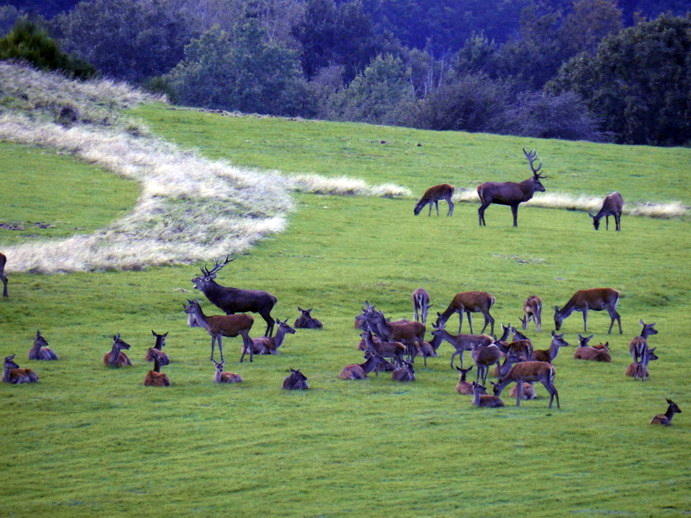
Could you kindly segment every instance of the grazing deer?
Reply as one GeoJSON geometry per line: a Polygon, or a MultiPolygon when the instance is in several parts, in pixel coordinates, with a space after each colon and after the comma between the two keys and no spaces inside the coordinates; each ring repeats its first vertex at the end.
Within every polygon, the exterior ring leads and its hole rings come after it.
{"type": "Polygon", "coordinates": [[[360,364],[351,364],[344,367],[339,374],[339,378],[343,379],[356,380],[368,378],[368,374],[374,370],[378,374],[379,370],[385,370],[380,368],[386,361],[374,351],[368,351],[365,355],[365,362],[360,364]]]}
{"type": "Polygon", "coordinates": [[[471,356],[477,368],[476,375],[476,381],[484,385],[486,384],[486,380],[490,366],[495,364],[497,369],[500,369],[501,352],[498,346],[492,343],[488,345],[482,345],[474,347],[471,352],[471,356]]]}
{"type": "Polygon", "coordinates": [[[487,207],[492,203],[511,206],[513,218],[513,226],[517,228],[517,219],[518,207],[520,203],[530,200],[533,196],[535,192],[544,192],[545,189],[540,180],[547,177],[539,174],[542,164],[541,159],[537,169],[534,165],[534,162],[539,159],[535,150],[528,151],[524,147],[523,150],[534,176],[519,183],[513,182],[487,182],[477,186],[477,190],[481,203],[478,211],[480,227],[486,225],[484,214],[487,207]]]}
{"type": "Polygon", "coordinates": [[[210,359],[214,362],[214,347],[217,342],[222,362],[224,362],[222,343],[222,337],[231,337],[242,336],[244,346],[240,360],[241,363],[244,360],[245,350],[249,348],[250,356],[250,362],[253,362],[253,342],[249,335],[254,320],[252,316],[243,314],[235,315],[205,316],[200,305],[197,301],[188,300],[188,305],[183,305],[185,313],[188,315],[188,327],[201,327],[205,329],[211,337],[211,354],[210,359]]]}
{"type": "Polygon", "coordinates": [[[581,342],[574,352],[574,359],[578,359],[590,361],[603,362],[611,362],[612,360],[609,351],[609,343],[600,344],[592,347],[587,345],[588,341],[592,338],[592,334],[590,337],[582,337],[579,335],[581,342]]]}
{"type": "Polygon", "coordinates": [[[3,284],[3,297],[8,299],[8,279],[4,272],[7,259],[5,254],[0,253],[0,279],[3,284]]]}
{"type": "Polygon", "coordinates": [[[437,215],[439,216],[439,208],[438,204],[440,200],[445,200],[448,205],[448,211],[447,216],[453,215],[454,205],[452,201],[452,197],[454,193],[455,187],[449,184],[440,184],[428,188],[423,195],[414,208],[414,215],[418,215],[427,204],[429,204],[429,211],[428,216],[431,216],[432,206],[433,203],[436,208],[437,215]]]}
{"type": "Polygon", "coordinates": [[[466,381],[466,377],[468,373],[472,370],[473,366],[468,367],[470,368],[464,369],[460,367],[456,367],[456,369],[460,374],[460,378],[455,388],[456,392],[463,395],[473,395],[473,388],[472,383],[466,381]]]}
{"type": "Polygon", "coordinates": [[[213,361],[216,368],[216,371],[214,376],[213,381],[217,383],[238,383],[244,381],[242,377],[238,374],[232,372],[224,371],[224,362],[219,362],[213,361]]]}
{"type": "Polygon", "coordinates": [[[606,230],[608,230],[608,219],[611,214],[614,218],[616,226],[616,231],[620,231],[620,222],[624,201],[620,193],[616,192],[613,192],[605,197],[600,211],[595,216],[589,212],[588,213],[592,219],[595,230],[599,230],[600,221],[603,216],[606,218],[606,230]]]}
{"type": "Polygon", "coordinates": [[[387,342],[400,342],[406,346],[410,361],[413,362],[418,350],[422,350],[426,328],[424,324],[414,321],[402,320],[391,322],[387,320],[382,312],[377,310],[374,310],[366,314],[366,321],[372,332],[376,334],[380,340],[387,342]]]}
{"type": "Polygon", "coordinates": [[[667,411],[663,414],[659,414],[653,417],[650,424],[658,424],[667,426],[671,426],[672,422],[673,415],[676,413],[682,413],[681,409],[670,399],[666,399],[668,406],[667,411]]]}
{"type": "Polygon", "coordinates": [[[647,324],[646,325],[641,318],[640,323],[642,326],[642,330],[639,336],[633,338],[629,345],[629,351],[632,357],[634,363],[639,362],[648,346],[647,340],[648,336],[658,334],[658,330],[654,329],[655,323],[647,324]]]}
{"type": "Polygon", "coordinates": [[[144,380],[144,386],[155,386],[160,387],[165,386],[169,386],[170,382],[167,374],[160,372],[161,367],[169,364],[168,356],[160,350],[151,348],[153,349],[152,355],[154,363],[154,368],[147,373],[144,380]]]}
{"type": "Polygon", "coordinates": [[[575,311],[579,311],[583,313],[584,332],[587,332],[587,316],[589,310],[596,311],[606,310],[609,314],[611,321],[608,334],[611,334],[612,328],[616,319],[618,323],[620,334],[623,334],[621,324],[621,318],[616,309],[620,296],[620,292],[614,289],[608,288],[592,288],[594,289],[578,290],[561,309],[557,306],[554,307],[555,310],[554,319],[556,330],[560,330],[563,320],[568,317],[575,311]]]}
{"type": "Polygon", "coordinates": [[[481,331],[483,334],[487,326],[491,324],[491,334],[494,335],[494,319],[489,312],[496,300],[494,296],[486,292],[480,291],[469,291],[467,292],[460,292],[456,294],[447,308],[440,316],[442,321],[446,322],[454,312],[459,314],[459,334],[462,330],[463,316],[464,312],[467,316],[471,335],[473,332],[472,327],[471,312],[482,313],[484,317],[484,325],[481,331]]]}
{"type": "Polygon", "coordinates": [[[290,370],[291,374],[284,379],[282,386],[283,390],[305,390],[309,389],[307,377],[302,374],[299,369],[295,370],[291,368],[290,370]]]}
{"type": "Polygon", "coordinates": [[[408,362],[402,359],[398,367],[392,372],[392,380],[402,382],[410,382],[416,380],[415,371],[412,363],[408,362]]]}
{"type": "Polygon", "coordinates": [[[541,320],[542,300],[539,296],[531,295],[526,300],[523,307],[524,315],[520,320],[522,325],[522,329],[526,330],[528,329],[528,325],[531,320],[535,323],[536,331],[541,333],[541,320]]]}
{"type": "Polygon", "coordinates": [[[132,363],[127,355],[123,350],[128,350],[131,346],[123,340],[121,338],[119,333],[113,337],[113,345],[111,351],[105,354],[103,361],[104,365],[112,367],[118,367],[131,366],[132,363]]]}
{"type": "Polygon", "coordinates": [[[647,346],[644,350],[639,362],[634,362],[627,368],[626,375],[632,377],[636,380],[640,378],[644,382],[649,375],[648,365],[650,361],[653,361],[659,359],[655,352],[656,348],[648,349],[647,346]]]}
{"type": "MultiPolygon", "coordinates": [[[[278,330],[275,336],[271,337],[266,337],[252,338],[252,354],[266,355],[273,354],[279,354],[278,348],[284,343],[286,334],[295,334],[296,330],[286,323],[288,319],[281,321],[276,319],[276,323],[278,326],[278,330]]],[[[243,343],[244,352],[250,352],[249,348],[250,346],[243,343]]]]}
{"type": "Polygon", "coordinates": [[[14,384],[35,383],[39,381],[39,377],[33,370],[26,368],[20,368],[18,364],[14,362],[14,355],[8,356],[4,359],[4,369],[2,381],[5,383],[14,384]]]}
{"type": "MultiPolygon", "coordinates": [[[[401,362],[406,351],[406,346],[399,342],[391,342],[379,340],[378,338],[373,336],[371,331],[368,326],[361,334],[361,340],[358,346],[358,349],[366,352],[369,351],[373,351],[378,355],[384,358],[392,358],[395,364],[397,364],[401,362]]],[[[385,367],[380,370],[394,370],[385,367]]]]}
{"type": "Polygon", "coordinates": [[[472,383],[473,394],[474,398],[472,404],[479,407],[488,407],[492,408],[501,407],[505,406],[502,400],[498,396],[494,395],[487,395],[485,387],[475,382],[472,383]]]}
{"type": "Polygon", "coordinates": [[[554,331],[551,332],[552,339],[548,350],[534,350],[532,356],[533,360],[552,363],[557,356],[561,347],[569,346],[570,345],[567,341],[563,339],[564,333],[558,334],[554,331]]]}
{"type": "Polygon", "coordinates": [[[560,408],[558,392],[554,384],[556,370],[550,363],[538,361],[527,361],[514,364],[504,376],[499,381],[494,388],[494,394],[500,397],[502,389],[510,383],[514,382],[518,384],[516,400],[516,406],[520,406],[520,400],[522,399],[523,385],[526,382],[533,382],[540,381],[543,385],[550,395],[549,408],[552,408],[553,401],[556,397],[557,404],[557,408],[560,408]]]}
{"type": "Polygon", "coordinates": [[[429,308],[431,307],[429,294],[424,288],[417,288],[411,295],[414,313],[414,320],[426,323],[427,316],[429,308]]]}
{"type": "Polygon", "coordinates": [[[451,357],[450,364],[454,369],[454,356],[460,355],[461,367],[463,367],[463,351],[472,351],[475,347],[488,346],[493,343],[493,338],[488,335],[480,335],[464,334],[452,335],[446,330],[444,321],[438,318],[438,322],[433,325],[432,335],[446,341],[453,346],[455,350],[451,357]]]}
{"type": "Polygon", "coordinates": [[[28,352],[28,360],[58,360],[59,358],[55,352],[48,346],[48,343],[42,335],[41,336],[40,330],[37,330],[33,345],[33,346],[28,352]]]}
{"type": "Polygon", "coordinates": [[[274,322],[271,312],[277,301],[276,297],[266,291],[256,290],[245,290],[232,287],[225,287],[218,284],[214,280],[218,271],[235,259],[228,256],[222,264],[217,261],[211,271],[204,267],[201,268],[202,275],[191,280],[197,290],[202,291],[208,300],[218,307],[228,315],[232,315],[236,313],[250,312],[257,313],[264,319],[267,324],[265,336],[271,336],[273,332],[274,322]]]}
{"type": "Polygon", "coordinates": [[[159,334],[152,330],[152,334],[155,338],[155,342],[154,346],[148,349],[145,357],[145,361],[150,362],[155,361],[155,356],[162,353],[168,363],[169,361],[168,355],[162,351],[165,344],[168,333],[159,334]]]}
{"type": "Polygon", "coordinates": [[[312,309],[304,309],[297,307],[298,311],[302,313],[295,321],[293,326],[297,329],[320,329],[324,326],[321,321],[311,316],[312,309]]]}

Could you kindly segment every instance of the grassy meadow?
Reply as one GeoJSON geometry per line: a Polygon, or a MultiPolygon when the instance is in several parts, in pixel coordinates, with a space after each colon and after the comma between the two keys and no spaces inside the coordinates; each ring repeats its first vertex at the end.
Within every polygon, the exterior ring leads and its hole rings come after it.
{"type": "MultiPolygon", "coordinates": [[[[560,208],[520,207],[518,228],[512,228],[509,207],[492,206],[486,211],[487,228],[477,226],[477,204],[459,203],[452,218],[411,214],[416,200],[295,193],[286,229],[260,242],[218,273],[220,284],[268,290],[277,296],[276,318],[295,320],[298,306],[313,308],[325,329],[289,335],[278,356],[255,356],[255,362],[239,364],[240,339],[225,339],[226,369],[242,374],[245,383],[226,386],[213,384],[207,333],[187,327],[182,303],[202,295],[190,283],[203,263],[138,270],[41,275],[20,272],[10,275],[10,299],[0,301],[1,355],[16,353],[21,366],[33,368],[42,378],[37,385],[0,385],[2,463],[6,474],[0,488],[0,516],[209,516],[213,515],[368,516],[558,516],[571,515],[678,516],[691,513],[690,462],[688,317],[690,224],[688,216],[669,219],[624,216],[621,233],[594,230],[586,213],[560,208]],[[430,291],[435,315],[461,290],[487,290],[497,298],[492,312],[497,322],[517,324],[524,298],[536,292],[544,299],[543,332],[528,331],[537,348],[548,348],[554,305],[563,305],[575,290],[602,286],[618,288],[624,334],[607,335],[608,315],[591,312],[588,330],[593,343],[609,341],[613,358],[610,364],[580,362],[571,358],[583,326],[579,312],[564,321],[569,347],[555,361],[561,409],[548,409],[545,388],[537,386],[539,398],[516,407],[506,390],[503,409],[479,409],[454,391],[458,374],[448,366],[452,347],[443,343],[436,358],[416,362],[417,382],[396,384],[385,373],[362,381],[343,381],[336,376],[344,365],[361,361],[353,319],[367,299],[392,318],[412,318],[410,292],[421,286],[430,291]],[[625,377],[629,340],[640,332],[639,319],[656,323],[659,334],[649,338],[659,355],[645,384],[625,377]],[[151,330],[168,333],[170,388],[143,387],[146,348],[154,344],[151,330]],[[118,331],[129,344],[134,367],[111,370],[100,362],[118,331]],[[62,359],[51,363],[25,360],[37,328],[62,359]],[[289,394],[279,388],[290,367],[299,368],[309,377],[310,391],[289,394]],[[670,428],[649,426],[650,417],[665,410],[668,397],[683,409],[670,428]]],[[[627,203],[679,201],[690,206],[691,150],[631,147],[258,117],[230,117],[152,104],[130,111],[157,135],[211,159],[225,159],[243,168],[361,178],[374,185],[392,181],[419,195],[427,186],[446,181],[470,190],[482,181],[522,180],[530,174],[520,147],[535,147],[543,160],[547,191],[602,196],[619,189],[627,203]]],[[[106,225],[136,203],[136,185],[96,167],[37,147],[0,143],[3,172],[16,187],[0,191],[0,222],[46,222],[53,227],[32,232],[55,240],[64,236],[61,229],[91,229],[106,225]],[[53,197],[42,196],[51,175],[55,176],[53,197]]],[[[20,231],[0,230],[0,248],[37,239],[20,231]]],[[[256,317],[254,336],[264,331],[263,321],[256,317]]],[[[206,314],[219,312],[203,299],[206,314]]],[[[482,318],[473,319],[478,333],[482,318]]]]}

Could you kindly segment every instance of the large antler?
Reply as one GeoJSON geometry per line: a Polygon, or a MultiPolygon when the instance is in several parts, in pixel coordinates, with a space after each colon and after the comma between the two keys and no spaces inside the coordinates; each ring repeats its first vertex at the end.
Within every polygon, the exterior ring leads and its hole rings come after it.
{"type": "Polygon", "coordinates": [[[230,255],[227,255],[225,261],[221,263],[221,262],[215,260],[214,266],[210,271],[205,267],[201,268],[202,273],[206,276],[210,276],[214,275],[227,264],[235,259],[235,257],[231,258],[230,255]]]}
{"type": "Polygon", "coordinates": [[[539,172],[542,166],[541,158],[537,157],[537,153],[535,149],[529,150],[528,152],[524,146],[523,151],[529,162],[529,164],[534,176],[537,178],[546,178],[546,176],[540,175],[539,172]],[[535,169],[534,164],[535,160],[539,160],[539,165],[535,169]]]}

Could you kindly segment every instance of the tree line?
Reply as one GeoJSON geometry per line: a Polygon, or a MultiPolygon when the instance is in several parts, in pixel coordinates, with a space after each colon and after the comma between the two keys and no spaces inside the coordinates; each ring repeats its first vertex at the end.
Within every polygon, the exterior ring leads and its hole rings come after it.
{"type": "Polygon", "coordinates": [[[199,107],[252,113],[400,125],[428,129],[500,133],[538,137],[660,145],[686,145],[691,141],[689,85],[691,19],[682,0],[575,0],[568,2],[553,0],[432,0],[423,3],[410,0],[94,0],[86,1],[54,0],[37,4],[27,12],[11,5],[0,6],[0,59],[27,59],[39,66],[70,71],[79,78],[95,73],[136,83],[154,91],[165,92],[174,102],[199,107]]]}

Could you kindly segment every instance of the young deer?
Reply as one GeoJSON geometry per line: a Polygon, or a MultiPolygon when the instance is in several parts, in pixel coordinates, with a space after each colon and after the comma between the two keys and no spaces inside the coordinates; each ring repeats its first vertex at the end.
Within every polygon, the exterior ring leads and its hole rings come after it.
{"type": "Polygon", "coordinates": [[[444,321],[439,318],[436,324],[433,324],[433,328],[432,335],[446,341],[452,345],[455,350],[451,357],[450,365],[454,369],[454,356],[460,355],[461,367],[463,367],[463,351],[472,351],[475,347],[488,346],[493,343],[493,338],[488,335],[479,335],[465,334],[451,335],[445,328],[444,321]]]}
{"type": "Polygon", "coordinates": [[[295,321],[293,326],[297,329],[320,329],[324,326],[321,321],[311,316],[312,309],[304,309],[297,307],[298,311],[302,313],[295,321]]]}
{"type": "Polygon", "coordinates": [[[37,330],[33,346],[28,352],[28,360],[58,360],[59,358],[55,352],[48,346],[48,343],[42,335],[41,336],[40,330],[37,330]]]}
{"type": "Polygon", "coordinates": [[[152,355],[154,363],[154,368],[147,373],[144,380],[144,386],[169,386],[170,382],[167,374],[160,372],[161,367],[170,364],[166,354],[159,350],[151,348],[153,349],[152,355]]]}
{"type": "Polygon", "coordinates": [[[525,300],[523,308],[524,316],[520,318],[522,329],[526,330],[528,329],[528,325],[531,320],[535,323],[536,331],[541,333],[541,320],[542,300],[539,296],[531,295],[525,300]]]}
{"type": "Polygon", "coordinates": [[[496,369],[500,369],[501,352],[498,346],[493,343],[488,345],[480,345],[473,348],[471,352],[471,356],[477,368],[476,382],[486,385],[486,379],[491,365],[496,365],[496,369]]]}
{"type": "Polygon", "coordinates": [[[429,294],[424,288],[417,288],[411,295],[414,313],[414,320],[426,323],[427,316],[429,308],[431,307],[429,294]]]}
{"type": "Polygon", "coordinates": [[[484,317],[484,325],[481,331],[483,333],[488,325],[491,325],[491,334],[494,335],[494,318],[490,315],[490,310],[496,300],[494,296],[486,292],[478,291],[471,291],[457,293],[445,311],[439,315],[441,319],[445,324],[454,312],[459,314],[459,334],[462,330],[463,314],[467,315],[471,335],[473,333],[472,325],[471,312],[482,313],[484,317]]]}
{"type": "Polygon", "coordinates": [[[673,415],[676,413],[682,413],[681,409],[670,399],[666,399],[668,406],[667,411],[663,414],[659,414],[653,417],[650,424],[658,424],[667,426],[671,426],[672,422],[673,415]]]}
{"type": "Polygon", "coordinates": [[[569,346],[570,345],[567,341],[563,339],[564,333],[558,334],[554,331],[551,332],[552,339],[548,350],[534,350],[532,359],[536,361],[542,361],[552,363],[557,356],[561,347],[569,346]]]}
{"type": "Polygon", "coordinates": [[[467,395],[473,395],[473,388],[472,383],[466,381],[466,377],[468,373],[472,370],[473,366],[468,367],[470,368],[465,369],[458,367],[455,368],[460,374],[460,378],[455,388],[456,392],[460,394],[467,395]]]}
{"type": "Polygon", "coordinates": [[[589,212],[588,213],[592,219],[595,230],[598,230],[600,225],[600,221],[603,216],[606,218],[606,228],[608,231],[608,219],[610,215],[614,216],[616,227],[616,231],[620,231],[620,221],[624,203],[623,198],[619,192],[613,192],[604,198],[602,206],[599,212],[595,216],[589,212]]]}
{"type": "Polygon", "coordinates": [[[494,395],[487,395],[485,387],[475,382],[472,383],[473,395],[473,400],[472,405],[480,407],[488,407],[492,408],[501,407],[505,406],[502,400],[498,396],[494,395]]]}
{"type": "Polygon", "coordinates": [[[222,337],[231,337],[242,336],[244,346],[240,361],[243,362],[246,347],[250,350],[250,362],[253,362],[253,344],[252,340],[249,336],[249,332],[252,327],[254,320],[252,316],[243,314],[233,315],[205,316],[198,302],[192,300],[188,300],[188,305],[183,304],[185,313],[188,315],[188,327],[201,327],[205,329],[211,337],[211,354],[210,359],[214,362],[214,347],[217,342],[222,362],[224,362],[222,343],[222,337]]]}
{"type": "Polygon", "coordinates": [[[608,334],[611,334],[612,328],[616,319],[619,325],[620,333],[622,335],[621,318],[616,309],[620,296],[620,292],[610,288],[596,288],[577,291],[561,309],[557,306],[554,307],[555,311],[554,318],[556,331],[560,330],[563,320],[568,317],[576,310],[583,313],[584,332],[587,332],[587,316],[589,310],[598,311],[606,310],[610,314],[611,321],[608,334]]]}
{"type": "Polygon", "coordinates": [[[645,348],[642,356],[639,362],[635,362],[629,365],[626,372],[626,376],[633,377],[635,381],[640,378],[643,382],[646,380],[649,374],[648,366],[649,362],[659,359],[655,352],[656,348],[649,349],[645,348]]]}
{"type": "Polygon", "coordinates": [[[402,382],[410,382],[416,380],[415,371],[412,363],[408,362],[402,359],[399,365],[392,373],[392,380],[402,382]]]}
{"type": "Polygon", "coordinates": [[[242,377],[238,374],[231,372],[225,371],[223,370],[224,362],[219,362],[213,361],[216,368],[216,371],[213,380],[217,383],[238,383],[244,381],[242,377]]]}
{"type": "Polygon", "coordinates": [[[658,334],[658,330],[654,329],[655,323],[647,324],[646,325],[641,318],[640,323],[642,326],[642,330],[639,336],[633,338],[629,345],[629,351],[632,357],[634,363],[639,362],[645,351],[648,347],[647,338],[652,335],[658,334]]]}
{"type": "Polygon", "coordinates": [[[145,361],[150,362],[154,361],[156,355],[161,354],[165,357],[166,361],[169,362],[168,356],[162,350],[165,345],[166,340],[168,333],[159,334],[152,330],[152,334],[155,338],[155,342],[154,346],[148,349],[145,357],[145,361]]]}
{"type": "Polygon", "coordinates": [[[368,374],[374,370],[378,374],[381,365],[387,362],[379,355],[373,351],[368,351],[365,355],[365,362],[360,364],[351,364],[344,367],[339,374],[339,378],[343,379],[356,380],[368,378],[368,374]]]}
{"type": "Polygon", "coordinates": [[[120,334],[113,336],[113,345],[111,351],[105,354],[103,361],[104,365],[112,367],[132,366],[132,363],[127,355],[123,350],[128,350],[131,346],[120,338],[120,334]]]}
{"type": "Polygon", "coordinates": [[[7,259],[4,253],[0,253],[0,279],[3,284],[3,297],[8,299],[8,279],[4,272],[7,259]]]}
{"type": "Polygon", "coordinates": [[[4,369],[2,381],[5,383],[14,384],[35,383],[39,381],[38,375],[30,369],[26,368],[20,368],[18,364],[14,362],[14,355],[8,356],[4,359],[4,369]]]}
{"type": "Polygon", "coordinates": [[[520,406],[523,388],[525,382],[533,382],[540,381],[550,394],[549,408],[552,408],[553,400],[556,398],[558,409],[560,406],[558,392],[554,384],[556,372],[554,368],[550,363],[537,361],[526,361],[517,363],[511,367],[507,373],[503,376],[495,386],[494,393],[496,396],[500,396],[502,391],[509,383],[516,382],[519,387],[517,391],[516,406],[520,406]]]}
{"type": "Polygon", "coordinates": [[[380,340],[388,342],[399,342],[405,345],[411,362],[413,362],[417,352],[423,348],[424,337],[426,329],[424,324],[414,321],[402,320],[391,322],[387,320],[382,312],[377,310],[373,310],[366,314],[366,321],[373,333],[377,334],[380,340]]]}
{"type": "Polygon", "coordinates": [[[283,390],[306,390],[309,388],[308,383],[308,379],[301,373],[299,369],[295,370],[290,368],[291,374],[284,379],[282,386],[283,390]]]}
{"type": "Polygon", "coordinates": [[[591,347],[587,345],[592,336],[586,337],[579,335],[580,343],[574,353],[574,359],[579,359],[588,361],[605,362],[611,362],[612,360],[609,351],[609,343],[600,344],[591,347]]]}
{"type": "Polygon", "coordinates": [[[449,184],[440,184],[428,188],[423,195],[414,208],[414,215],[418,215],[427,204],[429,204],[429,211],[428,216],[431,216],[432,206],[433,203],[436,208],[437,215],[439,216],[439,209],[438,202],[444,199],[448,205],[448,211],[447,216],[451,216],[453,214],[454,206],[452,199],[454,193],[455,187],[449,184]]]}
{"type": "MultiPolygon", "coordinates": [[[[357,348],[362,351],[373,351],[380,356],[384,358],[391,358],[397,365],[402,360],[406,350],[406,346],[399,342],[390,342],[382,341],[372,335],[372,333],[366,325],[366,329],[361,334],[361,340],[357,348]]],[[[380,370],[394,370],[389,368],[385,367],[380,370]]],[[[391,365],[387,362],[384,362],[388,365],[391,365]]]]}
{"type": "MultiPolygon", "coordinates": [[[[537,399],[537,397],[533,384],[528,382],[523,382],[521,390],[522,390],[522,394],[521,398],[524,400],[530,400],[537,399]]],[[[515,384],[512,388],[510,392],[510,397],[518,397],[519,385],[515,384]]]]}
{"type": "Polygon", "coordinates": [[[243,357],[246,352],[260,355],[279,354],[278,348],[284,343],[286,334],[295,334],[296,330],[286,323],[288,319],[282,321],[276,319],[276,323],[278,326],[278,330],[275,336],[271,337],[266,337],[252,338],[252,349],[250,352],[250,346],[243,343],[243,357]]]}

